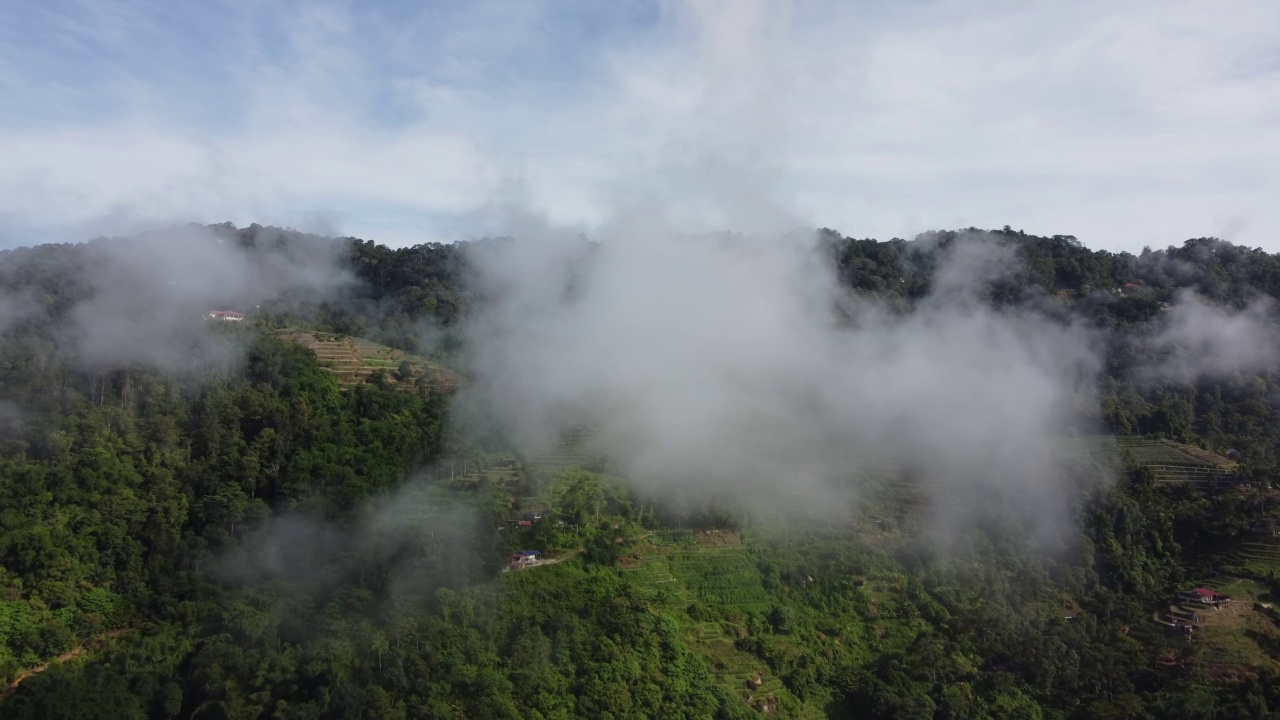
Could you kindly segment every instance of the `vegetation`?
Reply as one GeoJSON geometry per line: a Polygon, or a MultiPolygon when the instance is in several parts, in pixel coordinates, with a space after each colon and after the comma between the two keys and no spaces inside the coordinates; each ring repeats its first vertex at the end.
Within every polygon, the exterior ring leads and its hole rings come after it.
{"type": "Polygon", "coordinates": [[[456,377],[446,369],[424,357],[410,354],[387,346],[337,334],[283,330],[276,333],[280,338],[300,345],[313,353],[323,368],[334,374],[340,386],[345,387],[361,383],[381,371],[385,379],[397,382],[406,390],[424,387],[443,392],[453,390],[457,383],[456,377]]]}
{"type": "MultiPolygon", "coordinates": [[[[1280,257],[1207,239],[1137,256],[1087,250],[1072,238],[995,233],[1023,261],[1019,271],[991,282],[990,301],[1004,308],[1039,302],[1106,332],[1109,346],[1100,420],[1122,439],[1084,443],[1081,462],[1117,466],[1120,482],[1083,487],[1073,509],[1078,526],[1059,548],[1033,550],[1014,518],[993,518],[953,539],[945,553],[915,539],[926,533],[910,485],[888,468],[863,483],[867,498],[850,517],[783,524],[765,516],[665,515],[585,453],[582,433],[567,439],[552,458],[520,458],[498,437],[470,426],[465,402],[420,379],[429,361],[458,362],[458,324],[471,302],[465,246],[430,245],[394,250],[354,239],[337,241],[266,229],[217,226],[212,231],[255,252],[266,243],[338,245],[358,285],[311,305],[279,297],[243,326],[208,322],[207,333],[243,348],[243,363],[216,365],[196,347],[181,366],[105,362],[84,355],[65,333],[80,304],[94,301],[81,245],[0,252],[0,288],[39,310],[0,325],[0,677],[13,684],[0,703],[5,718],[747,718],[751,717],[1000,718],[1280,718],[1280,635],[1270,603],[1280,600],[1280,545],[1260,529],[1276,514],[1279,373],[1268,371],[1174,381],[1137,376],[1139,337],[1180,290],[1190,288],[1217,303],[1243,307],[1259,294],[1280,298],[1280,257]],[[275,332],[283,327],[348,335],[388,346],[385,371],[340,378],[310,349],[275,332]],[[1190,638],[1167,627],[1179,589],[1214,587],[1238,600],[1190,638]],[[1164,483],[1150,467],[1174,464],[1223,467],[1248,488],[1164,483]],[[562,562],[504,572],[510,552],[535,547],[562,562]]],[[[916,242],[856,240],[825,232],[822,240],[850,291],[876,294],[904,309],[928,293],[940,253],[967,234],[939,233],[916,242]]]]}

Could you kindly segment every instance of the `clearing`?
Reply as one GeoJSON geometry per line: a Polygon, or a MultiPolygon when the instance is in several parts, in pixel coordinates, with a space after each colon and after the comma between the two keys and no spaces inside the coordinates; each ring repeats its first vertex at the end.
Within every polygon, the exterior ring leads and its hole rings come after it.
{"type": "Polygon", "coordinates": [[[285,329],[276,332],[278,337],[311,350],[324,368],[336,376],[340,386],[345,387],[361,383],[380,370],[407,389],[412,388],[417,380],[423,380],[428,387],[446,392],[455,389],[460,379],[442,366],[423,357],[358,338],[337,334],[285,329]],[[400,367],[407,361],[412,371],[405,377],[400,376],[400,367]]]}
{"type": "Polygon", "coordinates": [[[1197,587],[1208,587],[1233,599],[1216,610],[1198,603],[1180,603],[1172,606],[1157,619],[1165,625],[1169,615],[1187,621],[1194,611],[1199,619],[1190,642],[1190,662],[1205,672],[1217,673],[1225,667],[1272,668],[1280,670],[1280,628],[1277,624],[1275,609],[1257,599],[1266,593],[1266,588],[1256,581],[1230,577],[1221,577],[1192,583],[1197,587]]]}

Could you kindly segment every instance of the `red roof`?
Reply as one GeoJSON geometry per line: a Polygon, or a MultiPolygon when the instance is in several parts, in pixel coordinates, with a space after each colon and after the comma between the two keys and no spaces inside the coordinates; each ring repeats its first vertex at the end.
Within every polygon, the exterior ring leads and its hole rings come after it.
{"type": "Polygon", "coordinates": [[[1213,597],[1217,595],[1216,591],[1206,588],[1197,588],[1193,591],[1202,596],[1213,597]]]}

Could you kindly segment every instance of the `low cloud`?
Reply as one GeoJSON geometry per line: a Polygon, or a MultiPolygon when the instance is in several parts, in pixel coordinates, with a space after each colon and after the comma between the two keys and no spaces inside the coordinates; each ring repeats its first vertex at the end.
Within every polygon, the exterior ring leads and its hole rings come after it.
{"type": "Polygon", "coordinates": [[[139,363],[176,371],[223,368],[239,357],[240,341],[235,334],[221,332],[207,320],[210,310],[225,309],[252,316],[257,306],[266,302],[304,304],[328,297],[355,280],[343,264],[341,241],[300,240],[294,233],[258,228],[245,242],[234,228],[190,225],[123,238],[98,239],[79,246],[47,246],[7,254],[5,290],[0,295],[0,330],[26,320],[52,324],[50,331],[63,347],[71,347],[79,364],[92,370],[139,363]]]}
{"type": "Polygon", "coordinates": [[[923,479],[938,519],[951,523],[973,518],[993,492],[1028,513],[1046,512],[1044,528],[1061,518],[1068,468],[1060,456],[1061,440],[1089,410],[1099,358],[1089,332],[1030,313],[993,311],[979,291],[1008,257],[995,242],[970,236],[946,252],[934,293],[904,314],[873,300],[848,297],[812,235],[766,236],[627,235],[596,245],[564,238],[494,246],[473,256],[489,303],[470,325],[479,401],[529,445],[544,443],[556,430],[572,425],[593,425],[599,442],[643,493],[657,499],[708,498],[754,508],[790,504],[813,510],[843,508],[857,470],[886,461],[912,470],[923,479]]]}
{"type": "Polygon", "coordinates": [[[242,540],[236,548],[220,557],[212,569],[213,578],[230,585],[253,585],[282,582],[304,590],[317,599],[349,587],[352,578],[362,578],[364,585],[387,584],[389,602],[425,597],[435,589],[460,585],[481,575],[487,559],[481,539],[486,536],[479,514],[461,502],[414,480],[389,495],[363,504],[352,516],[338,522],[300,511],[280,514],[242,540]]]}
{"type": "Polygon", "coordinates": [[[1168,312],[1164,313],[1150,346],[1161,358],[1145,372],[1158,377],[1187,379],[1197,376],[1217,376],[1241,372],[1254,372],[1275,369],[1280,365],[1280,328],[1277,324],[1275,302],[1269,297],[1259,297],[1241,311],[1211,304],[1190,290],[1183,290],[1168,312]]]}
{"type": "Polygon", "coordinates": [[[10,402],[4,400],[0,400],[0,440],[20,429],[25,416],[21,409],[16,405],[10,402]]]}
{"type": "Polygon", "coordinates": [[[20,291],[4,292],[0,291],[0,333],[4,332],[17,323],[35,316],[38,312],[39,306],[29,291],[20,291]]]}

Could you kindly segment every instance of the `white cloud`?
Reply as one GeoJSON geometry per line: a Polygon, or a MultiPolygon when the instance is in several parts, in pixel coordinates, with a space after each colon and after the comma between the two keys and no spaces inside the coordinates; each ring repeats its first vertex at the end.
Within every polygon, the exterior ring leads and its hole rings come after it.
{"type": "Polygon", "coordinates": [[[109,11],[21,13],[0,29],[0,90],[23,112],[0,112],[0,226],[82,232],[107,218],[287,223],[321,212],[342,232],[402,242],[468,233],[460,223],[514,177],[522,180],[532,203],[557,222],[589,226],[609,221],[638,194],[646,207],[665,203],[669,222],[694,228],[786,224],[825,225],[859,236],[907,235],[936,227],[1015,225],[1037,233],[1073,233],[1091,245],[1133,250],[1209,234],[1278,251],[1280,175],[1280,5],[1266,0],[1043,3],[983,2],[869,3],[691,2],[606,5],[486,1],[448,10],[370,9],[362,5],[322,5],[282,11],[275,5],[228,3],[195,18],[178,17],[168,5],[140,3],[109,11]],[[76,84],[85,59],[95,59],[91,82],[76,84]]]}
{"type": "Polygon", "coordinates": [[[1149,344],[1162,357],[1160,361],[1144,371],[1155,377],[1189,378],[1199,375],[1221,376],[1241,372],[1259,372],[1274,368],[1280,355],[1280,337],[1277,333],[1273,301],[1267,297],[1256,298],[1245,310],[1236,311],[1212,305],[1188,290],[1183,290],[1149,344]]]}
{"type": "Polygon", "coordinates": [[[942,268],[932,293],[909,314],[894,312],[873,300],[845,297],[811,236],[674,236],[647,230],[593,247],[555,234],[531,221],[526,231],[540,240],[478,249],[472,257],[487,303],[467,327],[474,381],[466,391],[519,441],[533,449],[545,446],[558,430],[580,424],[596,428],[594,441],[643,494],[672,505],[712,498],[785,515],[787,506],[840,514],[847,506],[846,491],[861,486],[849,477],[876,460],[920,472],[938,530],[964,527],[996,502],[1032,518],[1046,539],[1062,528],[1077,473],[1058,453],[1062,438],[1083,425],[1076,408],[1094,405],[1092,388],[1100,365],[1093,333],[1032,314],[995,312],[980,300],[979,287],[1012,265],[1012,254],[981,234],[963,239],[941,254],[942,268]],[[849,320],[833,312],[839,303],[849,320]]]}

